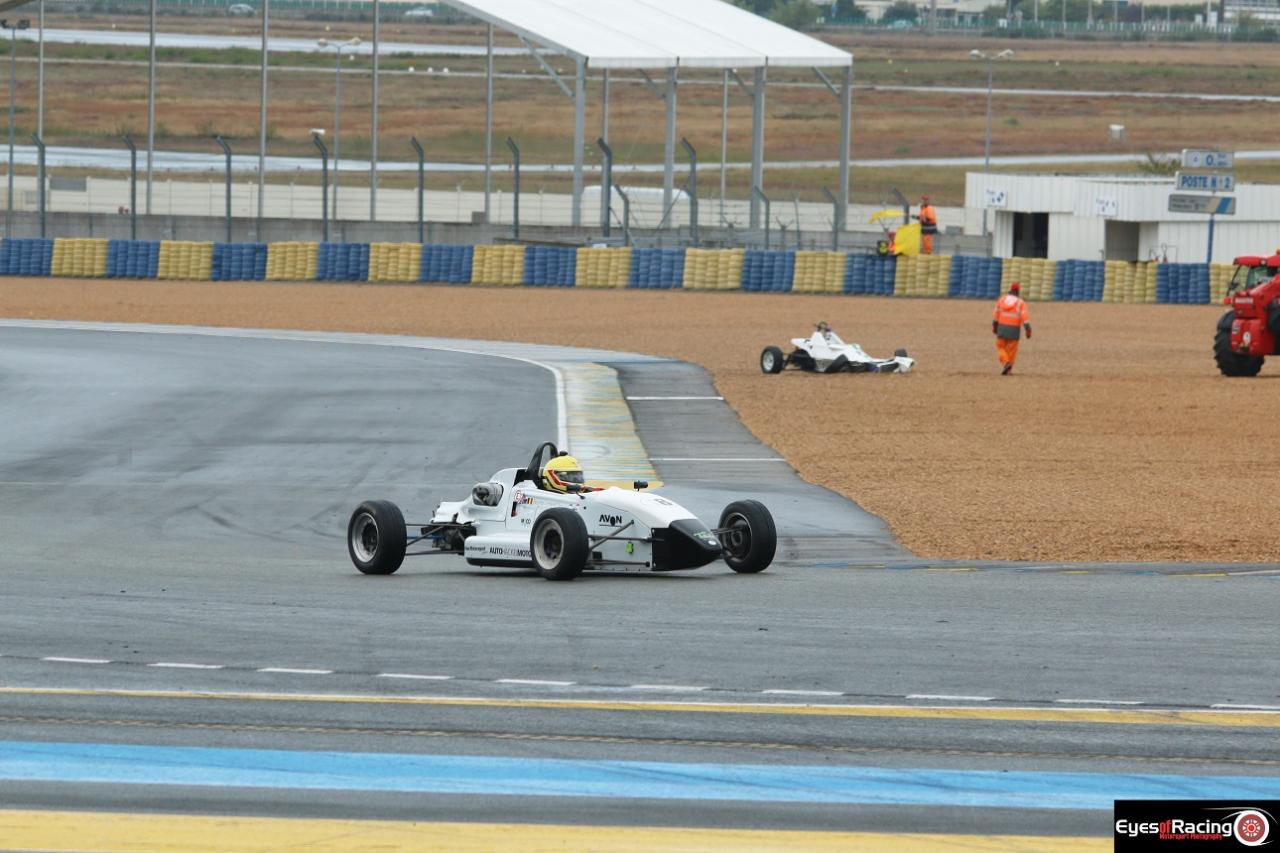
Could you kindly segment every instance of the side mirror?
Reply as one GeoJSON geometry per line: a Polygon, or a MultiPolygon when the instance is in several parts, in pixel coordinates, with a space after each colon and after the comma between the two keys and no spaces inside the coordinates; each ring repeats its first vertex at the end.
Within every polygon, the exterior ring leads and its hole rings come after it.
{"type": "Polygon", "coordinates": [[[633,488],[638,491],[646,489],[649,487],[649,483],[646,481],[638,480],[633,482],[633,488]]]}

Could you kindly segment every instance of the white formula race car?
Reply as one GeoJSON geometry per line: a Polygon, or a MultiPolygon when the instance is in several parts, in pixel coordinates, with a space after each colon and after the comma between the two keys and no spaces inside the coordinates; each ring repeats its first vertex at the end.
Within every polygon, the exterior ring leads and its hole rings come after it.
{"type": "Polygon", "coordinates": [[[407,525],[398,506],[386,501],[365,501],[353,512],[348,525],[348,550],[355,567],[364,574],[391,574],[398,570],[405,556],[460,554],[473,566],[533,568],[547,580],[571,580],[587,569],[663,572],[700,568],[722,558],[735,573],[758,574],[770,565],[776,552],[776,531],[772,516],[764,505],[751,499],[731,503],[723,510],[717,527],[711,530],[687,510],[665,497],[643,491],[648,484],[638,480],[633,490],[574,486],[568,494],[544,488],[543,472],[548,462],[560,455],[552,443],[544,443],[536,450],[527,468],[500,469],[489,481],[477,484],[466,501],[441,502],[428,523],[407,525]]]}
{"type": "Polygon", "coordinates": [[[857,373],[907,373],[913,370],[916,361],[903,349],[898,349],[893,358],[877,359],[867,354],[859,345],[844,342],[826,322],[818,323],[814,333],[808,338],[792,339],[793,352],[785,356],[779,347],[769,346],[761,352],[760,367],[765,374],[776,374],[789,367],[820,373],[852,372],[857,373]]]}

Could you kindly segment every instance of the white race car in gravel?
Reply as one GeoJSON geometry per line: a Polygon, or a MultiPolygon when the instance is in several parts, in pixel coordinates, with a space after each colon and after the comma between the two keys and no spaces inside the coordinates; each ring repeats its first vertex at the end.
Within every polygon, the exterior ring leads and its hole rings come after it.
{"type": "Polygon", "coordinates": [[[857,373],[908,373],[914,369],[915,361],[904,349],[898,349],[893,358],[877,359],[867,354],[858,344],[845,343],[826,322],[818,324],[814,333],[808,338],[792,339],[793,351],[786,356],[777,346],[768,346],[761,352],[760,365],[765,374],[776,374],[789,367],[820,373],[852,372],[857,373]]]}
{"type": "Polygon", "coordinates": [[[764,505],[751,499],[731,503],[722,511],[717,528],[710,529],[690,512],[664,496],[644,491],[648,484],[638,480],[633,489],[576,487],[574,492],[563,493],[543,488],[542,473],[548,461],[559,455],[553,443],[544,443],[536,450],[527,468],[500,469],[489,481],[477,484],[467,500],[440,503],[428,523],[407,525],[399,507],[387,501],[365,501],[353,512],[348,527],[348,550],[355,567],[364,574],[393,574],[406,556],[454,554],[463,556],[473,566],[532,568],[547,580],[571,580],[585,570],[665,572],[700,568],[722,558],[735,573],[758,574],[770,565],[776,552],[776,531],[772,516],[764,505]]]}

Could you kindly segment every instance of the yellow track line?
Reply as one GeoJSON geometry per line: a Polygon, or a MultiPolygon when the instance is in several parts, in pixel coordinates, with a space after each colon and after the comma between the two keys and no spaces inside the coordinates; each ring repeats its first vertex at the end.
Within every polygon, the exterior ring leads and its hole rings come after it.
{"type": "Polygon", "coordinates": [[[595,853],[692,853],[696,851],[752,851],[758,853],[873,851],[920,853],[942,850],[969,851],[1043,851],[1047,853],[1111,849],[1111,840],[1098,838],[976,835],[934,835],[873,833],[516,824],[447,823],[105,813],[21,811],[0,811],[0,839],[7,851],[99,851],[103,853],[140,853],[159,849],[176,853],[220,853],[231,850],[253,853],[304,849],[310,853],[344,853],[355,850],[467,853],[479,851],[591,851],[595,853]]]}
{"type": "Polygon", "coordinates": [[[1257,728],[1280,728],[1280,712],[1261,711],[995,707],[923,706],[621,701],[558,699],[509,699],[469,697],[391,696],[335,694],[313,694],[104,689],[0,687],[0,695],[221,701],[428,706],[441,707],[482,707],[545,710],[737,714],[788,716],[845,717],[1126,725],[1191,726],[1257,728]]]}

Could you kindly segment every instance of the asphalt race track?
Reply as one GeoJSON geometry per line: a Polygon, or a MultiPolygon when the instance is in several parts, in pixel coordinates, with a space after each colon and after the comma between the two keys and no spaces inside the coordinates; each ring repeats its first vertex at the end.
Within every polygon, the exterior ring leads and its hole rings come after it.
{"type": "MultiPolygon", "coordinates": [[[[933,833],[926,850],[961,835],[1106,838],[1115,797],[1280,797],[1280,698],[1274,639],[1280,575],[1268,568],[1226,575],[1203,567],[958,565],[913,559],[847,501],[798,481],[784,463],[717,462],[705,449],[725,445],[727,460],[771,455],[720,410],[689,414],[715,396],[701,371],[661,360],[617,363],[639,433],[672,493],[699,511],[744,495],[778,502],[783,559],[761,576],[737,576],[722,566],[676,575],[591,575],[559,585],[520,571],[473,570],[454,557],[411,560],[393,577],[362,577],[351,568],[343,541],[348,513],[362,498],[392,498],[417,518],[558,434],[555,376],[535,363],[460,352],[325,342],[0,326],[0,573],[5,597],[0,646],[0,840],[58,850],[84,846],[58,811],[132,813],[179,849],[200,830],[178,815],[347,821],[349,848],[374,837],[374,821],[468,822],[467,832],[510,823],[581,827],[587,844],[633,836],[638,846],[662,846],[662,827],[707,829],[706,846],[756,843],[735,830],[858,833],[862,844],[910,849],[900,833],[933,833]]],[[[815,838],[793,834],[784,847],[804,850],[815,838]]],[[[270,834],[249,820],[242,832],[270,834]]]]}

